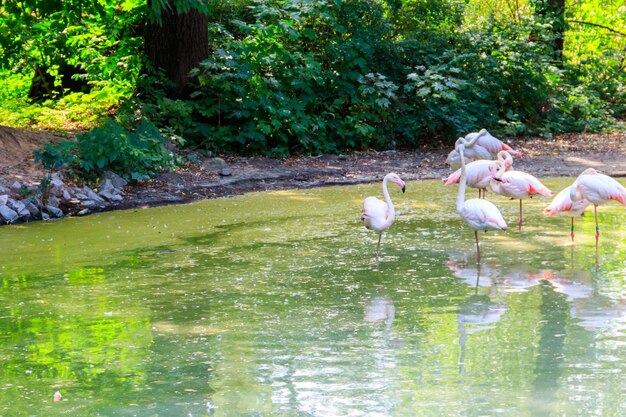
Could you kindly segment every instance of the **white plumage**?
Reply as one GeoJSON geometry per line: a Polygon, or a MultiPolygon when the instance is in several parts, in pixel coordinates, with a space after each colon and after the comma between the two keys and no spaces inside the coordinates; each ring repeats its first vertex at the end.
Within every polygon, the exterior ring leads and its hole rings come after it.
{"type": "Polygon", "coordinates": [[[612,178],[599,172],[592,168],[588,168],[580,174],[570,189],[570,199],[575,202],[585,199],[594,205],[594,214],[596,230],[595,238],[596,242],[596,252],[598,248],[599,234],[599,225],[597,211],[597,206],[615,200],[626,206],[626,190],[622,185],[612,178]]]}
{"type": "Polygon", "coordinates": [[[472,199],[465,201],[465,193],[467,173],[464,157],[464,152],[465,146],[472,146],[473,142],[468,143],[461,137],[457,147],[461,160],[461,176],[456,205],[457,211],[465,223],[474,230],[476,243],[477,255],[477,261],[480,261],[480,249],[478,237],[478,230],[484,230],[484,231],[496,229],[501,230],[506,230],[507,226],[500,212],[494,204],[483,199],[472,199]]]}
{"type": "Polygon", "coordinates": [[[366,228],[376,231],[379,235],[376,254],[377,260],[380,253],[380,244],[382,236],[382,232],[391,226],[395,219],[395,210],[388,191],[387,184],[389,180],[401,187],[403,194],[405,191],[405,184],[397,174],[393,173],[389,173],[384,178],[382,188],[385,202],[375,197],[367,197],[363,203],[363,209],[361,219],[366,228]]]}
{"type": "Polygon", "coordinates": [[[560,191],[554,198],[548,207],[544,209],[544,214],[551,216],[561,213],[571,217],[570,234],[572,242],[574,241],[574,217],[582,215],[584,211],[590,203],[589,201],[583,198],[577,201],[573,201],[570,196],[573,186],[573,184],[560,191]]]}
{"type": "MultiPolygon", "coordinates": [[[[482,191],[486,192],[486,188],[490,184],[492,177],[492,170],[497,169],[497,162],[493,160],[479,160],[466,164],[466,182],[468,187],[479,189],[479,199],[482,191]]],[[[497,160],[503,163],[507,170],[511,168],[513,163],[513,159],[507,151],[500,151],[497,156],[497,160]]],[[[460,182],[461,176],[461,170],[460,168],[443,180],[445,185],[448,185],[460,182]]]]}
{"type": "Polygon", "coordinates": [[[515,199],[519,199],[519,217],[518,226],[520,230],[523,222],[522,208],[522,199],[529,198],[535,195],[552,196],[552,192],[535,177],[525,172],[512,170],[506,172],[506,167],[498,161],[498,167],[496,171],[492,173],[493,179],[490,184],[493,191],[498,194],[515,199]]]}

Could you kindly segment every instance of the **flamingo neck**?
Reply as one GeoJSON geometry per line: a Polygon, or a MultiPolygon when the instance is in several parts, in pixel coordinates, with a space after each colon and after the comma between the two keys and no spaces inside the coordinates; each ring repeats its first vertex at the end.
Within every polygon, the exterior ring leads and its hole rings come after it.
{"type": "Polygon", "coordinates": [[[461,176],[460,180],[456,206],[457,206],[457,211],[460,212],[464,204],[465,191],[466,187],[466,170],[464,154],[464,145],[462,144],[458,146],[458,150],[460,155],[461,163],[461,176]]]}
{"type": "Polygon", "coordinates": [[[387,227],[393,223],[395,219],[395,210],[389,194],[387,185],[388,181],[388,176],[385,176],[385,177],[383,181],[383,194],[385,198],[388,208],[388,215],[385,221],[385,226],[387,227]]]}

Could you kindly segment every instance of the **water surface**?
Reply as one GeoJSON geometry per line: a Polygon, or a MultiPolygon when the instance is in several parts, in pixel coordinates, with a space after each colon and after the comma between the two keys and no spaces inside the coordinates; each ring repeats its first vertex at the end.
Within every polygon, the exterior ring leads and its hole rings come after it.
{"type": "MultiPolygon", "coordinates": [[[[81,218],[0,228],[0,306],[0,375],[0,416],[480,416],[484,415],[569,416],[619,415],[626,405],[625,228],[626,210],[616,205],[600,207],[601,237],[599,253],[595,254],[593,214],[576,219],[576,246],[569,242],[569,217],[544,218],[541,211],[549,202],[541,197],[525,202],[525,223],[521,233],[516,228],[518,203],[490,194],[511,227],[507,232],[481,234],[483,258],[476,264],[473,232],[462,224],[455,210],[456,188],[443,186],[437,181],[409,182],[406,195],[391,187],[399,216],[383,240],[380,264],[373,259],[377,235],[364,229],[358,220],[363,197],[380,194],[380,185],[260,193],[187,205],[107,213],[81,218]],[[56,390],[64,396],[61,402],[52,401],[56,390]]],[[[556,192],[572,182],[563,178],[543,181],[556,192]]]]}

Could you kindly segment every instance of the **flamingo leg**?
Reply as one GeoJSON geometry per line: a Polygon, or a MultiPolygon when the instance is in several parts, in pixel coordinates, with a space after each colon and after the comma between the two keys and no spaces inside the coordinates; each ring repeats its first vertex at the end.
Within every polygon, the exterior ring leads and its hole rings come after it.
{"type": "Polygon", "coordinates": [[[599,228],[597,210],[597,204],[594,204],[594,212],[595,222],[596,232],[595,236],[596,242],[596,253],[598,249],[598,242],[600,233],[599,232],[599,228]]]}
{"type": "Polygon", "coordinates": [[[482,189],[479,188],[478,191],[478,197],[479,199],[482,198],[482,189]]]}
{"type": "Polygon", "coordinates": [[[376,258],[377,262],[379,260],[380,252],[380,247],[382,235],[380,232],[377,245],[376,254],[376,258]]]}
{"type": "Polygon", "coordinates": [[[480,249],[478,236],[478,232],[479,231],[475,230],[475,239],[476,243],[477,257],[477,263],[481,262],[480,261],[480,249]]]}
{"type": "Polygon", "coordinates": [[[519,218],[518,227],[519,231],[521,231],[522,225],[522,199],[520,199],[519,208],[519,218]]]}
{"type": "Polygon", "coordinates": [[[571,236],[572,244],[574,241],[574,217],[571,217],[570,235],[571,236]]]}

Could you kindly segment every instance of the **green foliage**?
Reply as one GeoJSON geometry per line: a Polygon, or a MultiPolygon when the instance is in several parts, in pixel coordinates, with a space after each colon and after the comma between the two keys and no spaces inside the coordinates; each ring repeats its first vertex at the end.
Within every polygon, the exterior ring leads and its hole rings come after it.
{"type": "MultiPolygon", "coordinates": [[[[626,82],[624,58],[626,26],[622,2],[591,0],[567,4],[564,59],[562,63],[554,58],[555,27],[561,28],[563,15],[538,13],[533,1],[477,0],[222,0],[93,1],[83,2],[4,2],[0,9],[0,119],[15,126],[61,129],[89,128],[101,124],[113,112],[123,126],[134,125],[147,118],[162,132],[155,135],[186,141],[190,145],[215,151],[280,156],[298,152],[320,153],[369,148],[413,148],[438,141],[451,142],[459,135],[485,126],[498,134],[550,136],[559,132],[608,130],[616,127],[626,114],[626,82]],[[192,72],[194,92],[188,100],[174,100],[166,96],[171,82],[142,59],[142,26],[150,19],[157,22],[168,8],[183,13],[193,9],[208,14],[210,57],[192,72]],[[49,99],[34,104],[26,98],[36,67],[46,67],[57,88],[49,99]],[[92,91],[74,94],[63,88],[63,65],[78,66],[92,91]],[[602,5],[602,16],[595,12],[602,5]]],[[[120,149],[123,155],[132,154],[128,137],[108,123],[101,129],[113,129],[108,140],[103,130],[96,129],[74,165],[84,170],[97,169],[104,150],[120,149]]],[[[73,157],[60,146],[46,154],[49,159],[69,162],[73,157]]],[[[160,164],[152,160],[153,150],[142,154],[152,166],[160,164]]],[[[118,160],[105,158],[103,164],[122,164],[118,160]]]]}
{"type": "Polygon", "coordinates": [[[28,1],[20,2],[9,0],[0,4],[0,82],[4,88],[0,92],[0,118],[13,126],[68,130],[89,128],[103,121],[110,110],[115,107],[121,98],[131,95],[142,63],[141,42],[142,12],[146,8],[143,0],[126,0],[122,2],[105,2],[92,0],[84,2],[71,1],[65,2],[58,1],[42,2],[28,1]],[[49,91],[42,87],[50,99],[35,104],[28,98],[32,80],[38,71],[45,72],[52,78],[53,90],[49,91]],[[88,85],[89,91],[83,94],[71,93],[67,84],[79,84],[88,85]],[[76,68],[80,72],[71,76],[67,72],[67,68],[76,68]]]}
{"type": "Polygon", "coordinates": [[[149,178],[161,171],[171,169],[180,161],[164,147],[165,139],[153,123],[144,120],[139,123],[134,131],[129,131],[122,127],[119,123],[109,120],[102,126],[85,133],[76,136],[76,141],[63,141],[57,144],[46,144],[42,150],[36,152],[36,160],[42,163],[47,169],[59,169],[64,166],[68,167],[71,172],[90,177],[99,176],[104,170],[111,170],[130,180],[140,180],[149,178]]]}

